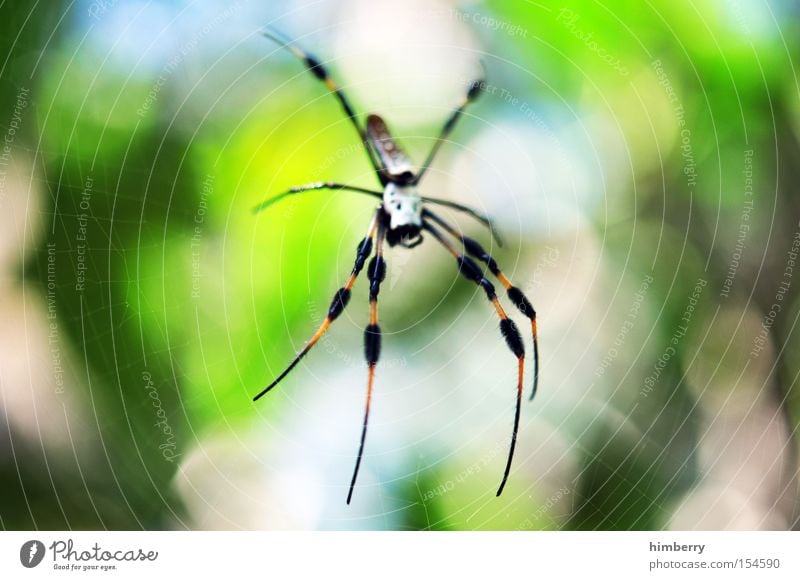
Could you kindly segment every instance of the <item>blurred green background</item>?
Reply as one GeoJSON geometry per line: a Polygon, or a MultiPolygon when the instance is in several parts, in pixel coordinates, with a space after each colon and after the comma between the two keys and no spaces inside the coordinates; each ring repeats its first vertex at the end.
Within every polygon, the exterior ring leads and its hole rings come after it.
{"type": "MultiPolygon", "coordinates": [[[[376,1],[192,2],[102,0],[2,4],[0,130],[0,389],[0,524],[5,529],[792,529],[800,522],[795,433],[800,415],[797,252],[800,247],[798,52],[800,7],[789,0],[733,0],[626,2],[376,1]],[[495,499],[511,432],[516,365],[501,340],[492,309],[474,286],[459,278],[451,258],[431,240],[414,250],[392,249],[380,307],[384,339],[366,453],[352,506],[344,502],[357,447],[366,381],[361,342],[369,311],[362,279],[346,312],[288,380],[256,404],[251,397],[280,372],[322,320],[334,292],[344,281],[375,204],[360,195],[318,192],[296,197],[254,217],[251,206],[294,185],[325,179],[375,188],[377,181],[336,101],[293,58],[257,33],[266,24],[281,30],[325,61],[361,112],[379,112],[417,164],[482,63],[488,77],[483,94],[460,122],[421,188],[423,193],[469,203],[494,216],[508,244],[491,249],[509,276],[528,293],[539,313],[542,364],[539,396],[524,408],[514,468],[503,496],[495,499]]],[[[488,246],[488,235],[467,217],[442,212],[488,246]]]]}

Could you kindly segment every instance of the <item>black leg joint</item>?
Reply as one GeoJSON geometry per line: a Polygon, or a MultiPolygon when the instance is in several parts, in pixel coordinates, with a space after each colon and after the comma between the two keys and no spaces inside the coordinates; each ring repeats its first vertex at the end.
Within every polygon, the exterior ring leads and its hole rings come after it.
{"type": "Polygon", "coordinates": [[[357,249],[356,259],[353,270],[353,273],[357,275],[363,268],[367,258],[368,258],[372,251],[373,243],[371,237],[365,237],[360,243],[357,249]]]}
{"type": "Polygon", "coordinates": [[[527,317],[532,320],[536,318],[536,313],[532,305],[519,288],[513,286],[507,290],[507,294],[512,303],[527,317]]]}
{"type": "Polygon", "coordinates": [[[387,269],[385,259],[381,256],[374,256],[370,262],[367,274],[371,282],[382,282],[385,278],[387,269]]]}
{"type": "Polygon", "coordinates": [[[343,287],[339,289],[334,297],[329,309],[328,318],[332,321],[336,319],[342,312],[349,302],[351,293],[349,289],[343,287]]]}
{"type": "Polygon", "coordinates": [[[478,284],[479,284],[484,277],[482,272],[475,262],[466,256],[460,256],[458,259],[459,272],[468,279],[478,284]]]}
{"type": "Polygon", "coordinates": [[[516,325],[510,318],[501,319],[500,326],[501,332],[509,348],[518,359],[524,357],[525,351],[523,341],[516,325]]]}
{"type": "Polygon", "coordinates": [[[496,294],[495,289],[492,283],[484,277],[479,281],[479,284],[484,290],[487,296],[490,301],[494,301],[496,298],[496,294]]]}
{"type": "Polygon", "coordinates": [[[468,257],[462,255],[458,259],[459,270],[461,274],[478,285],[483,288],[489,300],[494,300],[496,297],[495,289],[492,283],[484,277],[482,271],[474,261],[468,257]]]}
{"type": "Polygon", "coordinates": [[[492,273],[497,276],[500,272],[499,266],[496,262],[484,249],[479,243],[472,239],[467,237],[463,237],[463,241],[465,248],[469,254],[481,261],[485,262],[492,273]]]}
{"type": "Polygon", "coordinates": [[[381,345],[381,332],[380,327],[376,324],[371,324],[366,327],[364,337],[365,359],[370,366],[374,366],[377,362],[379,358],[381,345]]]}
{"type": "Polygon", "coordinates": [[[306,64],[311,72],[319,79],[323,81],[327,79],[328,75],[327,71],[319,61],[314,57],[310,55],[306,55],[305,60],[306,64]]]}
{"type": "Polygon", "coordinates": [[[376,256],[372,258],[367,269],[367,274],[370,281],[370,300],[376,300],[378,296],[381,284],[385,278],[386,274],[386,263],[382,256],[376,256]]]}
{"type": "Polygon", "coordinates": [[[474,80],[468,89],[467,98],[469,102],[474,101],[479,95],[481,90],[485,84],[485,80],[474,80]]]}
{"type": "Polygon", "coordinates": [[[370,283],[369,293],[369,297],[370,301],[374,301],[378,298],[380,287],[380,282],[374,281],[370,283]]]}

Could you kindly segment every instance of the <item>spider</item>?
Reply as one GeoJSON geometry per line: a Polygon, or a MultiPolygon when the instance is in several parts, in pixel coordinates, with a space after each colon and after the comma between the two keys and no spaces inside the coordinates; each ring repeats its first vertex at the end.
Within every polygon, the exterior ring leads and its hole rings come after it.
{"type": "Polygon", "coordinates": [[[390,133],[383,119],[375,114],[368,115],[365,126],[361,125],[347,96],[337,85],[319,60],[274,30],[264,30],[261,34],[293,54],[338,100],[344,112],[356,130],[383,190],[379,191],[332,182],[319,182],[298,186],[265,201],[253,208],[254,214],[291,195],[318,190],[348,191],[372,196],[381,200],[374,213],[366,235],[357,247],[354,265],[347,280],[334,296],[325,319],[300,352],[277,378],[254,397],[255,402],[272,389],[289,374],[317,342],[348,305],[353,285],[370,257],[366,270],[370,285],[369,294],[370,315],[364,336],[364,347],[368,376],[365,409],[357,458],[347,497],[347,505],[351,502],[363,455],[368,425],[376,366],[381,351],[381,331],[378,318],[378,297],[387,269],[383,245],[413,248],[423,242],[422,231],[427,232],[454,257],[459,271],[467,279],[482,288],[498,315],[500,330],[508,347],[519,362],[515,414],[509,452],[502,480],[496,494],[500,496],[507,482],[517,441],[523,386],[525,348],[518,327],[507,315],[498,298],[495,288],[475,261],[482,262],[504,287],[511,302],[530,320],[533,339],[534,367],[531,401],[537,392],[539,359],[536,311],[521,290],[512,284],[489,253],[477,241],[461,234],[458,229],[432,211],[429,205],[441,205],[470,215],[482,223],[501,247],[502,242],[489,218],[476,210],[452,201],[422,196],[418,193],[418,185],[467,106],[477,98],[484,83],[483,79],[472,81],[460,105],[449,116],[420,169],[415,172],[408,158],[390,133]]]}

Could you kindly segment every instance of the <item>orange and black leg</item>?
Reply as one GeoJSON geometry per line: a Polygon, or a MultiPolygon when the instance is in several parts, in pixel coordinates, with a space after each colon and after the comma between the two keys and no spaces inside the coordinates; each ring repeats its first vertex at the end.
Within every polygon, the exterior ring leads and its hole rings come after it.
{"type": "Polygon", "coordinates": [[[372,165],[380,177],[382,168],[369,145],[365,131],[359,124],[354,109],[344,91],[338,86],[318,59],[273,30],[268,29],[261,32],[263,35],[288,50],[297,58],[304,63],[307,68],[318,80],[322,81],[325,85],[339,101],[345,113],[357,131],[372,165]]]}
{"type": "Polygon", "coordinates": [[[497,497],[501,494],[507,481],[514,454],[519,426],[520,418],[523,383],[525,350],[521,336],[515,323],[509,318],[500,303],[493,286],[489,280],[485,278],[479,266],[470,258],[461,253],[445,238],[437,228],[427,221],[423,221],[423,227],[435,237],[455,258],[458,264],[459,270],[462,275],[482,288],[493,305],[500,319],[500,330],[509,348],[518,360],[518,379],[515,415],[509,454],[501,483],[497,492],[497,497]]]}
{"type": "Polygon", "coordinates": [[[313,183],[294,187],[284,192],[264,201],[253,208],[253,213],[257,213],[266,209],[272,205],[292,195],[311,191],[326,190],[342,190],[355,192],[369,195],[373,197],[382,198],[382,192],[371,190],[369,189],[332,182],[316,182],[313,183]]]}
{"type": "Polygon", "coordinates": [[[358,244],[354,266],[344,286],[338,290],[333,299],[326,317],[324,321],[305,346],[288,366],[274,381],[255,396],[253,400],[256,401],[272,389],[284,378],[288,375],[317,342],[341,313],[348,304],[352,288],[367,259],[372,254],[373,242],[379,223],[379,218],[383,215],[380,208],[373,218],[367,236],[358,244]]]}
{"type": "Polygon", "coordinates": [[[369,322],[365,330],[364,339],[365,356],[368,369],[368,380],[365,410],[359,448],[355,466],[347,497],[347,504],[350,504],[355,484],[357,479],[364,450],[373,391],[375,368],[379,358],[381,346],[381,331],[378,320],[378,298],[380,287],[386,276],[386,264],[383,254],[385,231],[384,220],[386,216],[381,212],[378,229],[375,254],[367,268],[367,275],[370,281],[369,299],[370,305],[370,315],[369,322]]]}
{"type": "Polygon", "coordinates": [[[533,400],[538,390],[539,374],[539,349],[536,313],[531,303],[519,288],[513,285],[500,269],[497,263],[487,251],[476,241],[468,237],[464,236],[449,224],[432,212],[425,210],[422,217],[428,218],[440,225],[449,233],[460,240],[468,254],[485,263],[494,276],[501,282],[506,289],[508,297],[521,313],[530,319],[533,339],[533,358],[534,370],[533,385],[529,400],[533,400]]]}

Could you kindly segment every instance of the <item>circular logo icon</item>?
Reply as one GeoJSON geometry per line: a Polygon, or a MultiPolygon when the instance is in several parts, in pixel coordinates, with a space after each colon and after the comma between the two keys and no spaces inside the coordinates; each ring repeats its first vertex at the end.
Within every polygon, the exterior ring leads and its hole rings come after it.
{"type": "Polygon", "coordinates": [[[20,560],[23,566],[27,568],[33,568],[40,564],[45,555],[45,547],[43,543],[37,540],[29,540],[23,544],[20,550],[20,560]]]}

